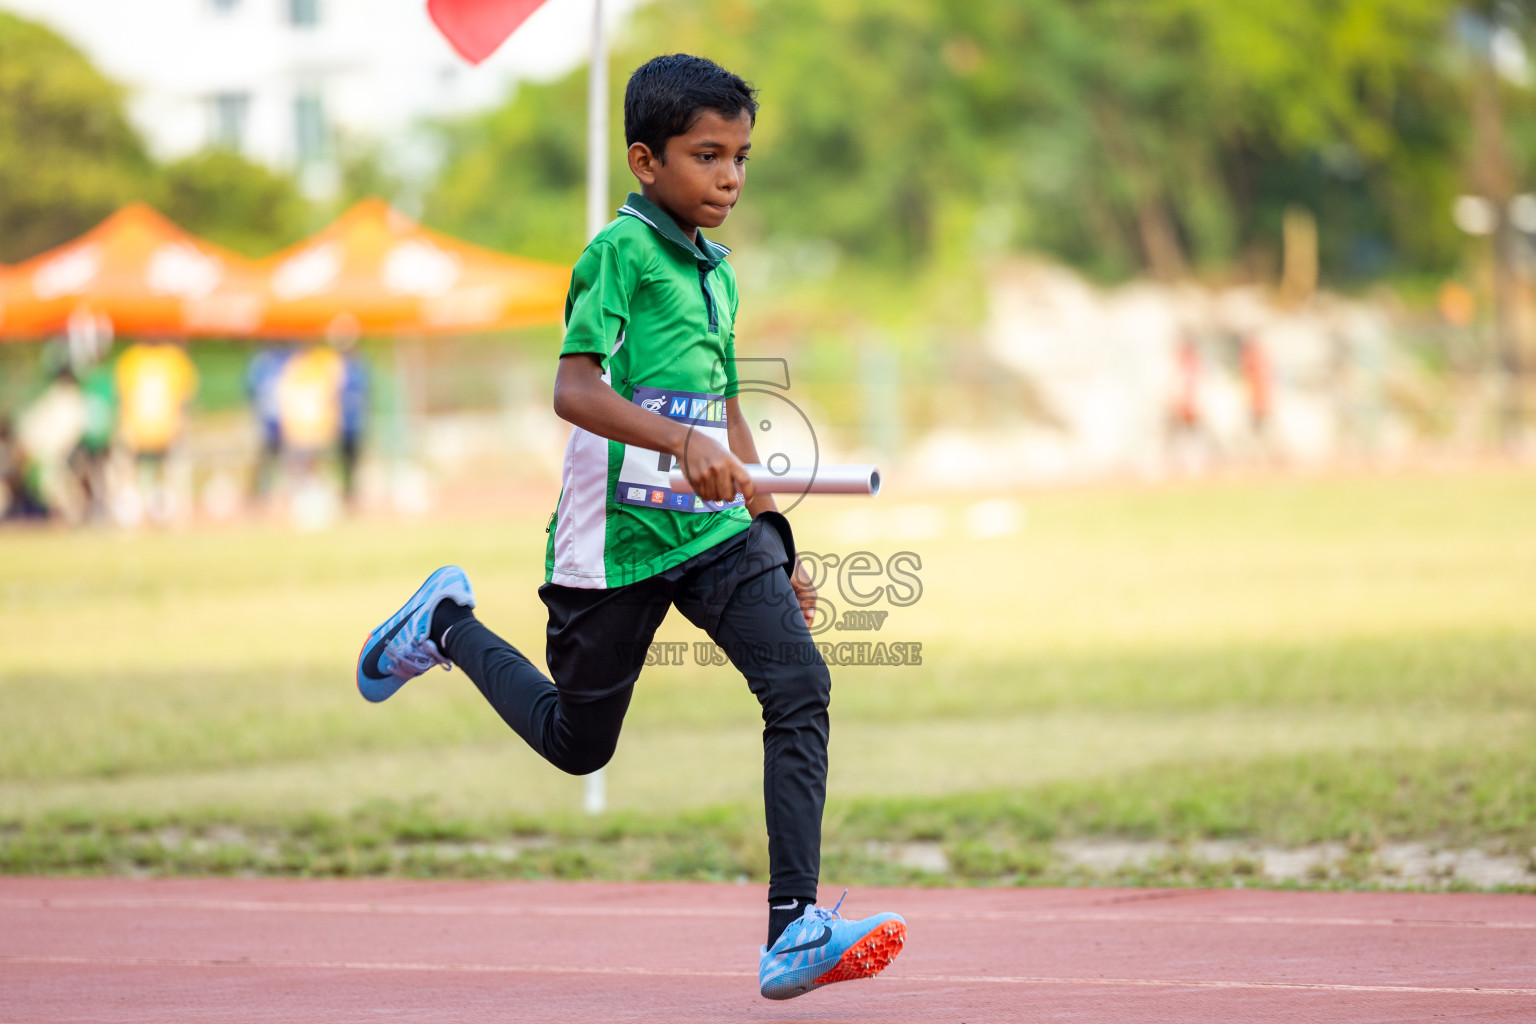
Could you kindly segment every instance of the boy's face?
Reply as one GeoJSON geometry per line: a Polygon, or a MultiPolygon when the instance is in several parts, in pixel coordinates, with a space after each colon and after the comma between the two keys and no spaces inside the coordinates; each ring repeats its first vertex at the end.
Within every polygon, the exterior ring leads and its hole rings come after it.
{"type": "Polygon", "coordinates": [[[747,156],[751,146],[751,120],[745,111],[730,119],[716,111],[704,110],[687,133],[669,138],[665,144],[665,163],[643,143],[636,143],[629,148],[629,167],[641,184],[642,194],[668,213],[696,243],[698,227],[716,228],[722,224],[739,198],[745,180],[747,156]]]}

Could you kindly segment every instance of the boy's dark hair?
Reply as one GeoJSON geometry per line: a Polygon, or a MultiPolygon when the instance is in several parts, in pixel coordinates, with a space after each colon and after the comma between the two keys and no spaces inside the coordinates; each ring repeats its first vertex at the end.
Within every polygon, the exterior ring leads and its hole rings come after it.
{"type": "Polygon", "coordinates": [[[727,118],[735,118],[746,110],[753,125],[758,107],[755,90],[741,78],[707,59],[684,54],[669,54],[653,58],[634,71],[627,83],[624,105],[626,145],[642,142],[661,160],[665,162],[665,144],[669,138],[687,133],[703,111],[712,110],[727,118]]]}

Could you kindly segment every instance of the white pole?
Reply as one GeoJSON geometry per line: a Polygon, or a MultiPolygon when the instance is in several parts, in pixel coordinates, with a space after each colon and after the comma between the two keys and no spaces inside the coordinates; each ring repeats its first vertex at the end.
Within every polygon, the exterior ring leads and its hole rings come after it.
{"type": "Polygon", "coordinates": [[[589,70],[587,199],[587,237],[589,241],[609,220],[607,145],[608,127],[608,76],[606,44],[604,36],[602,0],[594,0],[592,47],[589,70]]]}
{"type": "MultiPolygon", "coordinates": [[[[607,53],[604,35],[602,0],[593,0],[592,41],[589,70],[587,201],[586,236],[589,241],[609,220],[607,147],[608,125],[608,80],[607,53]]],[[[606,787],[604,769],[599,769],[584,778],[584,811],[589,814],[602,814],[606,807],[606,787]]]]}

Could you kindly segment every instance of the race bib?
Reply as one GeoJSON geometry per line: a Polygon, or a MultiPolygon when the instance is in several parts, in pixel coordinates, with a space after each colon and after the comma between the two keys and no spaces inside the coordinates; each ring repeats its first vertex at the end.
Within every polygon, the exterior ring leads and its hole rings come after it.
{"type": "MultiPolygon", "coordinates": [[[[739,493],[731,502],[709,502],[693,494],[673,492],[670,488],[670,473],[674,460],[672,456],[626,444],[615,499],[623,505],[654,507],[683,512],[714,512],[744,505],[744,497],[739,493]]],[[[725,398],[714,394],[636,386],[632,401],[647,411],[669,418],[728,448],[725,398]]]]}

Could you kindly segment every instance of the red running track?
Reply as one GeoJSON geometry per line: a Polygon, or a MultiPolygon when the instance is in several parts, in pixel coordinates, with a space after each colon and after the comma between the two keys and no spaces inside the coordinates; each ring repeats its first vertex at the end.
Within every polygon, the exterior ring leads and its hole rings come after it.
{"type": "Polygon", "coordinates": [[[1076,889],[854,890],[844,908],[856,916],[892,908],[907,917],[910,935],[903,956],[879,979],[838,984],[782,1004],[761,1000],[755,991],[756,950],[766,923],[761,887],[755,885],[234,880],[12,879],[0,879],[0,1024],[98,1022],[544,1022],[911,1021],[1236,1022],[1536,1021],[1536,897],[1500,895],[1076,889]]]}

